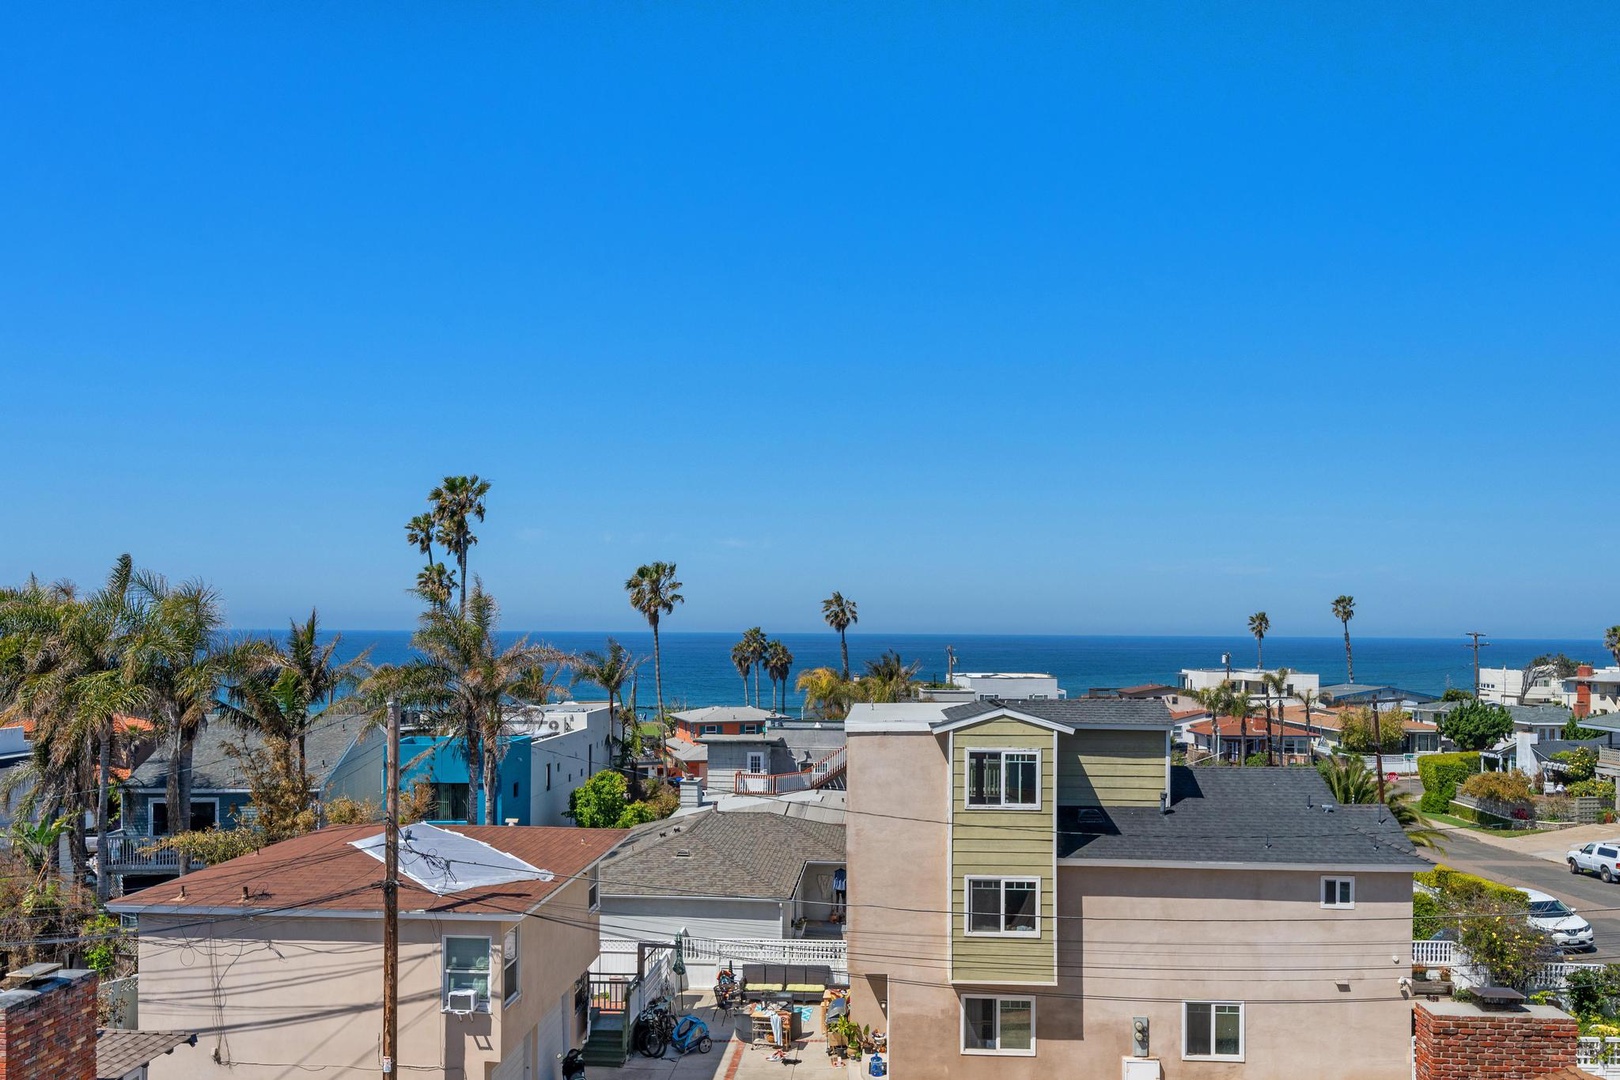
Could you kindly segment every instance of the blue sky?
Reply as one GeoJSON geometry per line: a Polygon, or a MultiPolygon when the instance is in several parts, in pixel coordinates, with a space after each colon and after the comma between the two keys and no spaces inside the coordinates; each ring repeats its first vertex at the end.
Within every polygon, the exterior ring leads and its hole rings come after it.
{"type": "Polygon", "coordinates": [[[1591,637],[1620,619],[1612,477],[1620,316],[1620,11],[1603,4],[509,4],[26,4],[0,13],[0,327],[11,471],[0,575],[97,578],[117,554],[220,587],[238,626],[268,625],[317,603],[332,626],[408,626],[415,560],[400,527],[440,475],[477,471],[495,482],[475,562],[516,627],[591,629],[633,625],[620,585],[640,561],[676,559],[688,588],[683,629],[811,629],[832,587],[860,600],[864,630],[1220,633],[1265,607],[1277,635],[1333,633],[1329,599],[1354,592],[1361,633],[1591,637]]]}

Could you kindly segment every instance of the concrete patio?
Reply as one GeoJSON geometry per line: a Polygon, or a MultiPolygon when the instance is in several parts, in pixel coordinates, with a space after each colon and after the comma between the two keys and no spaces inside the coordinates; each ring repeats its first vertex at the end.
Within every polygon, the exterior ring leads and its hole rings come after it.
{"type": "Polygon", "coordinates": [[[664,1058],[650,1059],[634,1053],[621,1069],[591,1066],[587,1075],[593,1080],[600,1078],[644,1078],[662,1080],[753,1080],[757,1078],[865,1076],[865,1061],[853,1062],[847,1067],[835,1067],[827,1055],[825,1038],[810,1020],[784,1061],[772,1060],[768,1049],[750,1047],[750,1023],[745,1011],[734,1011],[729,1019],[712,1009],[713,997],[705,992],[701,996],[688,993],[681,1011],[695,1014],[708,1024],[715,1043],[713,1051],[706,1055],[694,1053],[681,1057],[671,1049],[664,1058]]]}

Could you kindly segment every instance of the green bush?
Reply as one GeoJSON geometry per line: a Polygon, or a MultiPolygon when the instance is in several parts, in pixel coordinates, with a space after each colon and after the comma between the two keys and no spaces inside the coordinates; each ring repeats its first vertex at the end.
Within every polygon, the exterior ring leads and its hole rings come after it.
{"type": "Polygon", "coordinates": [[[1248,756],[1244,762],[1245,766],[1252,767],[1267,767],[1270,763],[1270,759],[1267,753],[1263,752],[1258,752],[1248,756]]]}
{"type": "Polygon", "coordinates": [[[1456,753],[1424,755],[1418,759],[1419,775],[1424,787],[1424,794],[1420,802],[1420,809],[1427,813],[1446,813],[1460,784],[1480,770],[1480,758],[1477,752],[1456,753]]]}
{"type": "Polygon", "coordinates": [[[1461,786],[1461,794],[1478,799],[1516,805],[1529,804],[1532,794],[1528,777],[1515,770],[1499,772],[1483,772],[1472,775],[1461,786]]]}
{"type": "Polygon", "coordinates": [[[1616,786],[1613,780],[1599,780],[1594,778],[1578,781],[1568,786],[1567,794],[1571,796],[1596,796],[1611,805],[1615,804],[1616,786]]]}
{"type": "Polygon", "coordinates": [[[1521,909],[1528,909],[1528,895],[1521,890],[1502,885],[1477,876],[1454,870],[1442,864],[1431,870],[1414,873],[1414,880],[1437,891],[1444,898],[1466,902],[1477,899],[1517,904],[1521,909]]]}
{"type": "Polygon", "coordinates": [[[1415,892],[1413,898],[1413,940],[1426,940],[1431,938],[1443,928],[1439,902],[1434,896],[1421,892],[1415,892]]]}

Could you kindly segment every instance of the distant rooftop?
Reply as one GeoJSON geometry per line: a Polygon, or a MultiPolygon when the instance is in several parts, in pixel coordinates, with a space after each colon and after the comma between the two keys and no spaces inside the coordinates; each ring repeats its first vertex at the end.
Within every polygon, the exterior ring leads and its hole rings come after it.
{"type": "Polygon", "coordinates": [[[1171,715],[1162,699],[1078,698],[1074,699],[1008,699],[958,703],[910,702],[887,704],[856,704],[846,719],[845,728],[851,734],[891,733],[927,733],[944,724],[956,724],[1005,712],[1015,712],[1066,728],[1128,726],[1166,729],[1173,726],[1171,715]]]}

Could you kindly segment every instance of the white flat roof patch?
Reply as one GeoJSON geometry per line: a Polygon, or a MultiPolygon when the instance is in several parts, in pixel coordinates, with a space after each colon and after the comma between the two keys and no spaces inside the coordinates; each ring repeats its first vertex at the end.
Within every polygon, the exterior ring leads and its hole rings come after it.
{"type": "MultiPolygon", "coordinates": [[[[552,872],[534,866],[486,843],[456,832],[418,823],[401,829],[399,845],[399,871],[417,884],[440,896],[469,890],[527,880],[552,881],[555,876],[552,872]]],[[[385,860],[385,834],[379,834],[349,843],[380,862],[385,860]]]]}
{"type": "Polygon", "coordinates": [[[1055,677],[1048,673],[1024,673],[990,672],[979,673],[965,672],[956,672],[954,677],[977,679],[1050,679],[1055,677]]]}
{"type": "Polygon", "coordinates": [[[899,703],[855,703],[844,721],[845,734],[880,733],[931,733],[933,724],[943,721],[945,710],[961,703],[953,702],[903,702],[899,703]]]}

